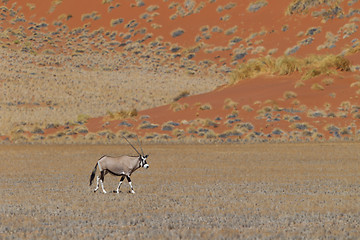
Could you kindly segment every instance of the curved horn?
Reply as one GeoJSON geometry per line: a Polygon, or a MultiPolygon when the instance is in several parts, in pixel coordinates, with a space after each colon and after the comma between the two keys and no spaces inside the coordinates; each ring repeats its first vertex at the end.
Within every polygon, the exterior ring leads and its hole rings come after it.
{"type": "Polygon", "coordinates": [[[127,139],[123,134],[122,136],[130,145],[139,155],[141,155],[137,150],[127,139]]]}
{"type": "Polygon", "coordinates": [[[138,135],[137,138],[138,144],[141,150],[143,157],[144,155],[144,154],[141,144],[139,140],[139,139],[138,135]]]}

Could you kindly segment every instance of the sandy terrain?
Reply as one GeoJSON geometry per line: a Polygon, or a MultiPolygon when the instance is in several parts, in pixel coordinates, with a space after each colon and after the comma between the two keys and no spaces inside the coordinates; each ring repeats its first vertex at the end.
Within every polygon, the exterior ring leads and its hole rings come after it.
{"type": "Polygon", "coordinates": [[[278,141],[338,141],[358,139],[360,82],[359,1],[314,1],[292,0],[278,2],[248,0],[239,2],[226,0],[210,1],[161,1],[156,4],[142,0],[133,1],[95,0],[90,3],[84,0],[40,1],[9,0],[0,2],[0,143],[120,143],[122,134],[140,135],[143,140],[157,142],[167,141],[180,142],[213,141],[217,142],[278,141]]]}
{"type": "MultiPolygon", "coordinates": [[[[93,192],[93,187],[88,186],[90,174],[98,158],[103,154],[115,155],[133,153],[129,146],[0,146],[0,161],[2,165],[0,169],[0,191],[2,196],[0,200],[0,239],[102,239],[106,238],[143,239],[241,239],[305,238],[356,239],[360,237],[358,229],[360,224],[359,165],[359,144],[347,144],[279,144],[235,145],[175,145],[144,145],[144,151],[150,154],[148,161],[150,169],[141,169],[134,173],[132,179],[136,195],[130,194],[128,184],[124,182],[121,194],[93,192]]],[[[118,178],[106,176],[104,187],[108,190],[115,190],[118,178]]]]}

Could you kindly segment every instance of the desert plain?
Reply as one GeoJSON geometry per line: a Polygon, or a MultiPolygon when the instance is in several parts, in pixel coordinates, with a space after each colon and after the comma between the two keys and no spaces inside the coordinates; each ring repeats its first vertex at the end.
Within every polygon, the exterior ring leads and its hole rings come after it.
{"type": "MultiPolygon", "coordinates": [[[[89,176],[98,158],[104,153],[116,155],[133,151],[127,146],[99,145],[1,146],[0,192],[2,196],[0,202],[0,239],[185,239],[358,239],[360,235],[359,228],[360,224],[359,163],[360,152],[358,143],[317,144],[192,145],[143,145],[145,152],[150,154],[148,161],[150,169],[141,169],[134,173],[132,178],[135,194],[129,193],[129,185],[124,181],[119,194],[111,193],[93,192],[94,186],[89,187],[89,176]]],[[[116,189],[119,178],[107,175],[104,184],[108,192],[116,189]]]]}
{"type": "Polygon", "coordinates": [[[0,239],[360,239],[360,233],[360,149],[360,42],[359,38],[360,4],[359,0],[295,0],[279,1],[257,0],[232,1],[228,0],[166,0],[158,1],[136,0],[0,0],[0,239]],[[140,169],[131,176],[136,194],[131,194],[125,180],[119,194],[114,193],[120,177],[105,176],[106,194],[93,191],[95,186],[89,186],[90,174],[98,159],[104,154],[114,156],[135,154],[124,140],[124,136],[138,148],[137,137],[141,142],[145,153],[149,155],[150,169],[140,169]]]}

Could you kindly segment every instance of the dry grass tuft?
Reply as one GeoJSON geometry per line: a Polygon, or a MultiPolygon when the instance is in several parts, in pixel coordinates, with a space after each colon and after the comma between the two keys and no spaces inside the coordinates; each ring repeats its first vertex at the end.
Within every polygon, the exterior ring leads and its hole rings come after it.
{"type": "Polygon", "coordinates": [[[326,74],[327,75],[336,74],[336,70],[341,71],[351,71],[350,65],[350,61],[343,56],[329,55],[321,56],[323,55],[314,55],[303,59],[299,59],[291,56],[282,56],[276,59],[270,56],[254,59],[250,59],[247,63],[241,64],[231,73],[230,84],[233,84],[244,79],[253,78],[261,74],[289,75],[295,72],[304,72],[301,79],[306,80],[317,76],[326,74]]]}
{"type": "Polygon", "coordinates": [[[296,98],[297,96],[297,94],[295,92],[291,91],[286,91],[285,93],[284,91],[283,97],[286,99],[296,98]]]}
{"type": "Polygon", "coordinates": [[[204,104],[199,107],[199,109],[204,111],[205,110],[211,110],[212,108],[211,104],[207,103],[208,104],[204,104]]]}
{"type": "Polygon", "coordinates": [[[228,98],[224,100],[224,109],[232,109],[236,110],[238,105],[238,102],[236,102],[229,98],[228,98]]]}
{"type": "Polygon", "coordinates": [[[332,78],[325,78],[321,81],[324,85],[328,86],[332,85],[334,83],[334,79],[332,78]]]}
{"type": "Polygon", "coordinates": [[[186,97],[190,95],[190,92],[186,90],[185,90],[180,93],[175,97],[174,97],[173,101],[175,102],[180,100],[181,99],[186,97]]]}
{"type": "Polygon", "coordinates": [[[242,111],[243,110],[247,112],[252,112],[254,109],[248,105],[243,105],[242,107],[242,111]]]}
{"type": "Polygon", "coordinates": [[[314,83],[311,87],[312,90],[322,90],[320,91],[324,90],[324,88],[321,84],[317,83],[314,83]]]}

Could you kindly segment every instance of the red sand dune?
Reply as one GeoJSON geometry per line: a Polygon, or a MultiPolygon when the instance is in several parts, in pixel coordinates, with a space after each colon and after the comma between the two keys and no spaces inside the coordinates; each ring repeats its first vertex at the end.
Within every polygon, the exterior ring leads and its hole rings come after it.
{"type": "MultiPolygon", "coordinates": [[[[77,47],[84,51],[111,49],[114,53],[121,52],[128,43],[137,41],[147,47],[162,46],[171,54],[179,54],[171,60],[179,64],[180,58],[187,58],[199,63],[204,60],[213,61],[219,67],[223,65],[233,69],[250,59],[271,55],[275,57],[288,55],[300,58],[311,55],[342,54],[351,62],[353,72],[340,72],[331,76],[322,75],[305,81],[305,85],[295,88],[296,82],[302,77],[298,72],[287,76],[262,75],[252,79],[246,79],[234,85],[223,86],[212,92],[200,95],[183,98],[175,104],[157,107],[140,112],[138,117],[121,120],[112,120],[107,117],[99,117],[88,120],[86,127],[92,132],[108,129],[114,132],[125,130],[150,138],[155,135],[174,137],[180,132],[175,129],[183,129],[186,136],[191,135],[202,138],[214,138],[213,134],[198,134],[201,127],[215,132],[215,138],[224,139],[252,138],[257,137],[262,139],[279,138],[307,140],[346,137],[353,137],[359,124],[359,87],[355,84],[359,79],[359,42],[360,1],[331,1],[313,6],[301,12],[295,9],[289,14],[289,5],[294,2],[303,3],[307,1],[230,1],[226,0],[210,1],[114,1],[99,0],[89,1],[81,0],[75,1],[65,0],[53,1],[35,0],[30,3],[23,0],[13,1],[3,1],[1,28],[22,34],[10,34],[0,40],[10,48],[23,50],[27,40],[37,37],[42,33],[44,38],[60,40],[54,45],[49,45],[46,41],[37,47],[38,52],[51,48],[55,53],[74,54],[75,47],[67,44],[70,37],[77,41],[77,47]],[[162,125],[170,121],[175,122],[174,130],[162,130],[162,125]],[[226,99],[231,99],[238,106],[224,109],[226,99]],[[141,129],[144,120],[159,127],[141,129]],[[327,77],[332,78],[334,82],[328,85],[321,82],[327,77]],[[224,137],[219,135],[230,131],[241,133],[224,137]],[[297,95],[288,99],[283,94],[290,91],[297,95]],[[97,45],[99,35],[103,36],[105,42],[97,45]],[[131,123],[131,127],[118,125],[124,121],[131,123]],[[92,43],[83,41],[81,37],[85,34],[92,43]],[[184,109],[178,111],[173,110],[176,104],[184,109]],[[250,123],[254,127],[246,128],[243,123],[250,123]],[[210,109],[199,109],[207,103],[210,109]],[[111,48],[103,43],[114,43],[111,48]],[[104,30],[92,36],[99,28],[104,30]],[[313,87],[315,83],[320,84],[320,88],[313,87]],[[148,119],[140,119],[145,115],[149,115],[148,119]],[[229,117],[235,111],[237,116],[229,117]]],[[[49,129],[45,134],[49,134],[60,129],[49,129]]]]}

